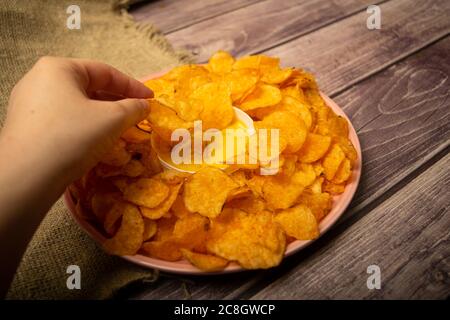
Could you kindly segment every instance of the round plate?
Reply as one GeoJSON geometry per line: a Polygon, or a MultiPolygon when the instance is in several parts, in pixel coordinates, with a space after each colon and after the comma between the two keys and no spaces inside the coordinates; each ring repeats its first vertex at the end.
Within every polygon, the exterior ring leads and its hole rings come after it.
{"type": "MultiPolygon", "coordinates": [[[[360,144],[355,130],[350,121],[341,108],[332,100],[321,92],[322,97],[330,108],[337,114],[345,118],[349,124],[349,137],[358,154],[358,158],[353,169],[351,178],[347,184],[344,193],[333,197],[333,205],[331,210],[319,224],[320,235],[323,235],[341,216],[350,203],[356,191],[360,178],[361,173],[362,157],[360,144]]],[[[224,270],[217,272],[205,272],[198,269],[185,260],[175,262],[171,262],[157,259],[138,254],[131,256],[123,256],[123,258],[129,261],[148,268],[157,269],[173,273],[186,274],[206,275],[231,273],[245,270],[235,263],[230,263],[224,270]]],[[[65,203],[74,219],[89,236],[99,243],[102,243],[105,239],[103,235],[84,218],[82,214],[77,213],[76,206],[76,199],[73,198],[68,188],[64,195],[65,203]]],[[[315,240],[296,240],[287,245],[285,255],[285,257],[293,254],[312,243],[315,240]]],[[[159,77],[166,72],[159,72],[151,75],[142,79],[142,81],[159,77]]]]}

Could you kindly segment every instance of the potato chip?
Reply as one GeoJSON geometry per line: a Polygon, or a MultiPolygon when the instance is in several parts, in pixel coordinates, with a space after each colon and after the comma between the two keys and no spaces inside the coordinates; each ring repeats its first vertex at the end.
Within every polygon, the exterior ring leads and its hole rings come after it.
{"type": "Polygon", "coordinates": [[[293,69],[291,68],[286,68],[282,69],[278,67],[274,67],[276,68],[270,68],[264,71],[263,76],[262,74],[261,81],[262,81],[269,84],[277,84],[281,83],[287,79],[289,78],[293,71],[293,69]]]}
{"type": "Polygon", "coordinates": [[[294,98],[298,100],[303,103],[305,103],[306,102],[304,94],[302,89],[296,86],[290,86],[281,89],[282,96],[289,96],[294,98]]]}
{"type": "MultiPolygon", "coordinates": [[[[210,236],[207,242],[207,250],[212,253],[225,259],[238,262],[243,267],[249,269],[255,269],[259,268],[266,269],[278,265],[282,259],[285,248],[285,235],[280,226],[272,221],[272,215],[266,211],[256,215],[242,213],[235,215],[231,220],[223,222],[219,221],[212,225],[210,236]]],[[[232,209],[234,211],[239,209],[232,209]]]]}
{"type": "Polygon", "coordinates": [[[242,69],[240,70],[234,70],[229,73],[222,76],[221,81],[229,87],[231,92],[231,98],[233,102],[237,102],[247,96],[255,89],[259,76],[257,71],[250,69],[242,69]]]}
{"type": "Polygon", "coordinates": [[[178,193],[182,185],[181,183],[176,185],[171,185],[169,186],[170,192],[169,196],[161,203],[155,207],[151,208],[145,207],[146,206],[140,207],[141,212],[143,216],[149,219],[157,219],[161,218],[164,214],[168,212],[178,195],[178,193]]]}
{"type": "Polygon", "coordinates": [[[148,219],[144,218],[144,224],[143,241],[147,241],[151,239],[156,233],[157,231],[157,223],[153,220],[148,219]]]}
{"type": "Polygon", "coordinates": [[[108,211],[105,216],[103,225],[106,232],[110,235],[114,235],[116,232],[118,228],[117,223],[118,223],[125,212],[135,210],[136,208],[135,206],[129,203],[122,201],[116,201],[112,207],[108,211]]]}
{"type": "Polygon", "coordinates": [[[261,84],[263,85],[257,85],[253,91],[241,102],[239,106],[242,110],[246,111],[254,109],[266,107],[278,104],[282,99],[280,91],[277,87],[271,85],[267,85],[261,84]]]}
{"type": "Polygon", "coordinates": [[[143,174],[145,170],[144,166],[140,161],[136,160],[130,160],[126,165],[122,167],[121,174],[125,176],[132,177],[137,177],[143,174]]]}
{"type": "Polygon", "coordinates": [[[165,170],[155,176],[155,177],[159,178],[163,181],[168,184],[178,184],[183,183],[185,179],[189,177],[191,174],[185,172],[181,172],[171,169],[165,169],[165,170]]]}
{"type": "Polygon", "coordinates": [[[347,137],[336,136],[332,138],[335,141],[339,144],[340,148],[344,151],[345,155],[350,161],[352,165],[355,163],[358,157],[356,150],[351,142],[347,137]]]}
{"type": "Polygon", "coordinates": [[[231,94],[230,88],[222,83],[209,83],[200,87],[189,96],[189,103],[192,105],[201,105],[201,111],[199,116],[202,121],[202,125],[204,130],[211,128],[218,129],[224,129],[232,122],[234,115],[234,111],[232,107],[231,94]]]}
{"type": "Polygon", "coordinates": [[[308,133],[305,141],[301,149],[298,151],[299,161],[306,163],[311,163],[316,161],[322,158],[327,152],[330,146],[331,142],[331,138],[328,136],[324,136],[312,133],[308,133]]]}
{"type": "Polygon", "coordinates": [[[327,192],[333,194],[340,194],[344,192],[345,190],[345,184],[335,184],[329,181],[325,181],[323,187],[324,192],[327,192]]]}
{"type": "Polygon", "coordinates": [[[142,178],[128,185],[124,192],[124,198],[129,201],[137,205],[142,206],[149,208],[155,208],[160,204],[169,196],[170,190],[168,186],[161,181],[156,179],[150,178],[142,178]]]}
{"type": "Polygon", "coordinates": [[[183,128],[188,129],[193,127],[193,123],[185,121],[178,117],[174,111],[158,102],[158,101],[152,99],[150,102],[150,112],[147,120],[151,123],[153,129],[160,137],[166,141],[171,141],[171,135],[174,130],[183,128]]]}
{"type": "Polygon", "coordinates": [[[152,129],[150,124],[148,120],[144,119],[136,125],[137,128],[142,131],[146,133],[151,133],[152,129]]]}
{"type": "Polygon", "coordinates": [[[218,51],[209,59],[208,66],[212,72],[219,73],[226,73],[231,71],[234,63],[234,59],[228,52],[222,51],[218,51]]]}
{"type": "Polygon", "coordinates": [[[157,98],[163,95],[172,96],[173,96],[175,92],[175,88],[173,83],[170,81],[164,79],[158,78],[160,79],[151,79],[145,82],[144,81],[144,85],[151,89],[154,93],[154,97],[157,98]]]}
{"type": "Polygon", "coordinates": [[[126,206],[126,210],[123,212],[122,221],[118,231],[113,237],[104,241],[103,246],[108,253],[116,255],[133,255],[138,251],[143,241],[144,223],[143,219],[138,209],[134,206],[126,206]]]}
{"type": "Polygon", "coordinates": [[[120,200],[121,196],[119,193],[103,193],[99,192],[94,194],[91,199],[91,207],[92,211],[97,218],[101,221],[103,221],[105,216],[111,209],[116,202],[120,200]]]}
{"type": "Polygon", "coordinates": [[[151,137],[151,134],[140,129],[134,126],[125,131],[122,135],[121,138],[127,142],[134,143],[140,143],[148,141],[150,141],[151,137]]]}
{"type": "Polygon", "coordinates": [[[233,66],[233,69],[261,69],[274,68],[278,67],[279,63],[279,59],[261,55],[255,55],[253,56],[245,56],[236,60],[233,66]]]}
{"type": "Polygon", "coordinates": [[[228,265],[229,261],[225,259],[215,256],[207,254],[202,254],[193,252],[185,249],[181,249],[181,252],[184,258],[190,262],[193,265],[199,269],[208,272],[213,272],[222,270],[228,265]]]}
{"type": "Polygon", "coordinates": [[[183,82],[187,79],[194,76],[203,75],[208,73],[208,70],[203,66],[191,64],[186,64],[188,65],[183,65],[175,67],[165,74],[160,78],[168,81],[177,83],[178,82],[183,82]]]}
{"type": "Polygon", "coordinates": [[[316,174],[314,169],[312,165],[310,164],[305,164],[301,163],[296,165],[296,170],[292,176],[291,177],[291,181],[292,179],[293,183],[301,185],[305,188],[309,186],[314,182],[316,178],[316,174]]]}
{"type": "Polygon", "coordinates": [[[298,197],[303,191],[305,187],[302,183],[297,183],[292,177],[288,177],[282,174],[276,174],[278,175],[267,176],[265,179],[262,190],[263,192],[263,197],[266,202],[268,207],[272,209],[285,209],[291,207],[295,202],[298,197]]]}
{"type": "Polygon", "coordinates": [[[226,204],[226,208],[232,208],[239,209],[246,212],[247,213],[253,214],[257,214],[265,210],[266,206],[265,202],[261,199],[253,196],[247,196],[249,197],[234,199],[226,204]]]}
{"type": "MultiPolygon", "coordinates": [[[[324,179],[323,177],[318,177],[309,187],[310,191],[314,193],[322,193],[322,186],[324,179]]],[[[318,176],[316,170],[316,176],[318,176]]]]}
{"type": "Polygon", "coordinates": [[[182,248],[192,249],[196,251],[205,251],[204,247],[209,227],[209,220],[205,217],[195,213],[184,216],[177,220],[174,227],[173,234],[173,238],[182,248]]]}
{"type": "Polygon", "coordinates": [[[230,192],[239,186],[239,185],[219,169],[211,167],[205,167],[194,174],[185,182],[183,197],[187,209],[192,212],[197,212],[207,217],[215,217],[220,214],[223,205],[230,192]]]}
{"type": "Polygon", "coordinates": [[[163,241],[152,241],[146,242],[142,244],[142,250],[147,254],[152,257],[168,261],[176,261],[181,260],[182,256],[180,249],[177,243],[171,240],[167,240],[163,241]]]}
{"type": "Polygon", "coordinates": [[[254,175],[251,179],[247,180],[247,184],[250,188],[254,194],[255,196],[259,196],[262,197],[263,195],[263,187],[265,180],[264,176],[254,175]]]}
{"type": "Polygon", "coordinates": [[[344,183],[350,178],[351,174],[351,164],[350,160],[346,158],[342,162],[340,166],[332,180],[332,182],[336,184],[340,184],[344,183]]]}
{"type": "Polygon", "coordinates": [[[305,89],[312,89],[316,90],[317,86],[316,82],[313,75],[305,71],[300,69],[295,69],[297,70],[293,71],[291,75],[282,85],[286,86],[289,85],[295,85],[300,88],[305,89]]]}
{"type": "Polygon", "coordinates": [[[319,231],[317,222],[315,217],[309,208],[304,205],[300,204],[292,208],[283,210],[275,215],[275,221],[279,223],[282,227],[286,234],[295,238],[299,240],[307,240],[316,239],[319,235],[319,231]]]}
{"type": "Polygon", "coordinates": [[[252,193],[251,189],[249,187],[245,186],[241,186],[236,189],[232,190],[228,196],[226,200],[226,202],[231,201],[235,199],[243,198],[251,195],[252,193]]]}
{"type": "Polygon", "coordinates": [[[171,216],[173,217],[166,218],[164,217],[155,221],[157,224],[157,229],[156,233],[154,237],[154,240],[159,241],[164,241],[172,238],[175,225],[177,221],[177,217],[171,216]]]}
{"type": "Polygon", "coordinates": [[[95,167],[95,172],[97,176],[104,178],[108,177],[112,177],[116,176],[121,175],[123,167],[121,167],[113,166],[102,163],[98,163],[95,167]]]}
{"type": "Polygon", "coordinates": [[[131,154],[129,154],[126,150],[126,143],[123,139],[118,139],[111,149],[104,155],[103,156],[101,162],[105,164],[118,167],[123,165],[127,163],[131,158],[131,154]]]}
{"type": "Polygon", "coordinates": [[[187,215],[188,215],[191,213],[186,207],[184,203],[183,197],[180,195],[178,195],[171,208],[171,212],[178,218],[182,218],[187,215]]]}
{"type": "Polygon", "coordinates": [[[325,193],[313,193],[304,191],[300,196],[296,202],[306,205],[311,211],[314,215],[317,221],[320,222],[326,215],[331,209],[332,205],[332,198],[329,193],[323,192],[325,193]]]}
{"type": "Polygon", "coordinates": [[[307,132],[306,126],[301,118],[289,112],[283,111],[275,111],[264,118],[258,128],[276,129],[280,129],[280,137],[284,139],[287,143],[285,151],[289,153],[293,153],[299,150],[302,146],[306,138],[307,132]]]}
{"type": "Polygon", "coordinates": [[[338,144],[333,144],[328,152],[325,156],[322,162],[324,169],[326,179],[331,180],[332,180],[339,168],[342,162],[345,158],[345,154],[344,153],[338,144]]]}
{"type": "Polygon", "coordinates": [[[277,105],[269,107],[262,108],[254,110],[254,116],[258,119],[262,119],[271,113],[275,111],[285,111],[290,112],[296,115],[302,119],[306,126],[309,131],[312,125],[312,115],[308,107],[304,104],[298,100],[290,96],[282,97],[282,101],[277,105]]]}

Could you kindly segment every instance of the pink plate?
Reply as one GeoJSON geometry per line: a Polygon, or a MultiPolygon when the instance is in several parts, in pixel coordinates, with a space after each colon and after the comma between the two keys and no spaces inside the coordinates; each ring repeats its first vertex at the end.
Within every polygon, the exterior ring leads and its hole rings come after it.
{"type": "MultiPolygon", "coordinates": [[[[353,169],[352,176],[347,185],[344,192],[341,195],[333,197],[333,205],[332,209],[324,219],[319,224],[320,235],[322,235],[333,226],[336,221],[340,218],[350,203],[357,189],[361,174],[362,158],[360,143],[355,130],[350,121],[341,108],[327,96],[321,93],[322,97],[330,108],[337,114],[348,120],[349,124],[349,137],[357,152],[358,158],[353,169]]],[[[218,272],[208,273],[198,269],[185,260],[174,262],[165,261],[138,254],[131,256],[123,256],[124,259],[142,266],[149,268],[157,269],[173,273],[198,275],[231,273],[245,270],[235,263],[231,263],[226,269],[218,272]]],[[[85,232],[98,243],[102,243],[105,238],[97,229],[84,219],[82,214],[77,213],[76,206],[76,199],[74,199],[68,188],[64,195],[65,203],[73,217],[85,232]]],[[[315,240],[308,240],[304,241],[296,240],[287,245],[285,256],[292,255],[313,242],[315,240]]],[[[151,75],[142,79],[143,81],[161,76],[165,72],[159,72],[151,75]]]]}

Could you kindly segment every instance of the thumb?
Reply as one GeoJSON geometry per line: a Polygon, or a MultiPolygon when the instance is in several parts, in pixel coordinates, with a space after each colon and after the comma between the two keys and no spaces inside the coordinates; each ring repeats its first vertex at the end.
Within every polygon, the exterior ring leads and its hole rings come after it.
{"type": "Polygon", "coordinates": [[[146,118],[148,115],[150,110],[149,106],[149,102],[145,99],[125,99],[112,102],[107,102],[113,105],[112,107],[118,109],[121,117],[122,127],[120,129],[125,130],[135,125],[146,118]]]}

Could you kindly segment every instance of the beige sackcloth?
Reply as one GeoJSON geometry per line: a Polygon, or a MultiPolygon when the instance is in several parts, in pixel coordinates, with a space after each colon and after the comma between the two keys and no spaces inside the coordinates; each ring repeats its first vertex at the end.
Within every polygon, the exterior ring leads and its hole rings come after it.
{"type": "MultiPolygon", "coordinates": [[[[96,59],[109,64],[135,77],[141,77],[147,74],[174,66],[189,60],[186,55],[174,52],[163,36],[149,24],[136,24],[125,10],[131,1],[127,0],[98,0],[94,1],[82,0],[71,1],[57,0],[2,0],[0,7],[0,31],[1,53],[0,64],[1,68],[0,93],[0,125],[5,120],[8,96],[13,86],[36,61],[40,56],[47,55],[96,59]],[[81,16],[81,29],[70,30],[66,24],[68,17],[67,8],[73,4],[79,5],[81,16]]],[[[41,224],[28,247],[8,293],[7,299],[97,299],[110,298],[121,288],[135,281],[154,281],[157,277],[157,272],[139,267],[117,257],[108,256],[77,226],[70,216],[61,198],[52,208],[41,224]],[[81,272],[81,290],[69,290],[66,285],[68,274],[66,273],[68,265],[79,265],[81,272]]]]}

